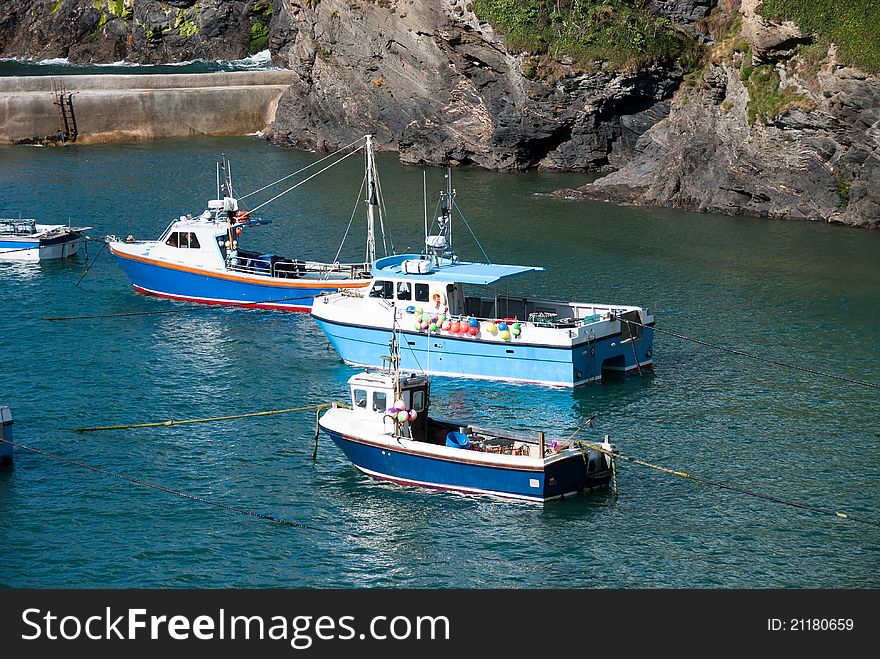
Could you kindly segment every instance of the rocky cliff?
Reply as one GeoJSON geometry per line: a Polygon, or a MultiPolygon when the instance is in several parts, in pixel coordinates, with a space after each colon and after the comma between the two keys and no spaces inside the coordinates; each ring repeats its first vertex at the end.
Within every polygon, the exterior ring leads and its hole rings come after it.
{"type": "Polygon", "coordinates": [[[272,2],[251,0],[4,0],[0,18],[0,57],[14,57],[38,60],[65,58],[77,63],[110,63],[122,60],[137,63],[165,63],[201,59],[210,60],[243,58],[267,34],[272,2]]]}
{"type": "Polygon", "coordinates": [[[668,112],[668,101],[681,78],[680,70],[656,67],[634,73],[584,72],[569,62],[507,52],[503,41],[487,23],[479,21],[465,0],[390,0],[375,2],[326,0],[316,3],[283,0],[270,44],[285,65],[300,76],[279,106],[272,138],[278,144],[329,150],[367,132],[375,134],[378,148],[399,151],[403,163],[474,163],[484,168],[510,170],[533,168],[582,170],[622,164],[629,156],[636,138],[668,112]]]}
{"type": "MultiPolygon", "coordinates": [[[[658,204],[705,211],[819,220],[877,227],[880,214],[880,104],[878,78],[841,63],[836,53],[790,23],[767,21],[756,11],[760,0],[744,0],[740,25],[727,35],[718,30],[738,0],[645,0],[625,6],[646,7],[713,51],[707,63],[688,75],[672,62],[616,70],[538,51],[516,52],[509,40],[476,16],[472,0],[5,0],[0,22],[0,57],[46,58],[67,56],[71,61],[163,63],[197,59],[237,59],[268,46],[276,65],[291,69],[294,82],[280,100],[270,138],[275,144],[329,150],[372,132],[380,149],[398,151],[404,163],[473,164],[492,169],[619,170],[591,185],[561,194],[636,204],[658,204]]],[[[605,26],[616,10],[597,3],[588,6],[594,25],[605,26]]],[[[573,7],[571,0],[536,3],[545,8],[573,7]]]]}
{"type": "MultiPolygon", "coordinates": [[[[508,52],[502,39],[488,23],[478,20],[468,0],[6,0],[0,23],[0,55],[41,59],[65,57],[74,62],[129,62],[158,63],[199,59],[235,59],[266,45],[272,52],[274,63],[294,70],[298,79],[281,101],[271,137],[276,144],[329,150],[367,132],[374,133],[379,149],[398,151],[405,163],[474,163],[486,168],[512,170],[531,168],[582,170],[619,167],[630,157],[637,137],[668,112],[670,99],[683,74],[677,67],[655,66],[628,73],[600,70],[588,74],[572,60],[508,52]]],[[[717,0],[653,0],[653,11],[671,16],[674,23],[691,27],[717,0]]]]}
{"type": "Polygon", "coordinates": [[[670,115],[642,135],[635,146],[636,156],[618,171],[577,190],[561,191],[557,194],[640,205],[651,204],[726,214],[751,214],[773,218],[815,220],[869,227],[880,227],[880,78],[840,63],[834,47],[821,46],[791,23],[774,23],[755,13],[760,0],[743,0],[741,29],[717,47],[706,67],[675,95],[670,115]]]}

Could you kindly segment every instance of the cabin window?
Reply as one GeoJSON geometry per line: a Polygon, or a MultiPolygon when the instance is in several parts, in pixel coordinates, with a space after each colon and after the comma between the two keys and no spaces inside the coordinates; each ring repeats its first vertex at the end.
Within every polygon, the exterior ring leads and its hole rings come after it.
{"type": "Polygon", "coordinates": [[[379,391],[373,393],[373,411],[376,412],[380,411],[385,412],[387,408],[387,396],[385,392],[377,392],[379,391]]]}
{"type": "Polygon", "coordinates": [[[192,248],[196,249],[200,248],[200,245],[196,235],[191,232],[172,232],[166,242],[167,245],[178,248],[192,248]]]}
{"type": "Polygon", "coordinates": [[[421,302],[429,302],[429,288],[427,284],[415,284],[415,297],[416,301],[421,302]]]}
{"type": "Polygon", "coordinates": [[[409,282],[397,282],[397,300],[405,300],[407,301],[412,300],[412,293],[411,286],[409,282]]]}
{"type": "Polygon", "coordinates": [[[394,294],[392,282],[380,280],[374,283],[369,295],[371,297],[386,299],[392,299],[394,294]]]}
{"type": "Polygon", "coordinates": [[[417,411],[421,411],[424,409],[425,399],[425,390],[415,390],[412,395],[412,408],[417,411]]]}
{"type": "Polygon", "coordinates": [[[355,389],[353,394],[354,403],[356,407],[366,408],[367,396],[366,390],[360,389],[355,389]]]}

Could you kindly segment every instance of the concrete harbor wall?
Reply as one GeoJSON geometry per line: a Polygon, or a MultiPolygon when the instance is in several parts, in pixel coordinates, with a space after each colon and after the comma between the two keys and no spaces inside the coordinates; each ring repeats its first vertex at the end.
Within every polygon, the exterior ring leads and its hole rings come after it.
{"type": "Polygon", "coordinates": [[[266,129],[274,120],[279,99],[291,84],[294,74],[287,71],[262,71],[195,74],[0,77],[0,143],[57,142],[64,123],[52,85],[64,87],[65,97],[70,99],[69,122],[71,113],[76,126],[78,143],[112,142],[198,135],[242,135],[266,129]]]}

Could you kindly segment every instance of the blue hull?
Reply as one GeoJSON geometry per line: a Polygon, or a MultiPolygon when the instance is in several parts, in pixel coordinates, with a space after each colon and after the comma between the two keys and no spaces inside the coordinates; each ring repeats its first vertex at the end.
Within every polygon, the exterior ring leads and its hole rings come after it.
{"type": "Polygon", "coordinates": [[[558,498],[588,489],[605,486],[610,482],[611,474],[608,468],[588,474],[586,461],[580,454],[550,463],[545,469],[522,469],[487,466],[420,455],[403,450],[391,450],[386,446],[379,446],[323,428],[357,468],[376,478],[411,485],[476,494],[486,494],[508,498],[540,502],[558,498]]]}
{"type": "Polygon", "coordinates": [[[327,281],[327,286],[284,287],[239,281],[155,265],[115,255],[132,284],[140,291],[174,299],[215,304],[229,304],[296,311],[310,311],[315,296],[325,292],[335,292],[340,288],[327,281]]]}
{"type": "MultiPolygon", "coordinates": [[[[559,386],[578,386],[601,378],[603,370],[627,371],[649,366],[652,362],[653,328],[645,327],[642,339],[632,343],[620,344],[620,333],[569,347],[555,347],[525,343],[519,340],[501,343],[454,337],[444,333],[428,335],[424,333],[399,331],[401,369],[440,375],[538,383],[559,386]]],[[[351,365],[382,367],[382,357],[389,354],[390,331],[327,321],[313,316],[343,360],[351,365]]]]}

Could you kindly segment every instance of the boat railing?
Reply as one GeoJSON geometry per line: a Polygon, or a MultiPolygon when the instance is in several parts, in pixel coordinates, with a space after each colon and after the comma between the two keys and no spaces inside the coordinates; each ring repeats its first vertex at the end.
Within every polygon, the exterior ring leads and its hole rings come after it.
{"type": "Polygon", "coordinates": [[[320,276],[328,276],[332,275],[341,276],[352,279],[368,277],[370,273],[370,264],[365,262],[363,263],[327,263],[306,261],[304,264],[306,272],[310,274],[316,274],[320,276]]]}
{"type": "Polygon", "coordinates": [[[36,234],[36,220],[30,219],[0,218],[0,233],[20,236],[36,234]]]}
{"type": "Polygon", "coordinates": [[[238,272],[274,278],[297,278],[307,276],[322,278],[326,279],[332,277],[354,279],[366,277],[370,270],[368,263],[328,263],[294,260],[279,260],[275,257],[262,258],[240,255],[230,260],[229,269],[238,272]]]}

